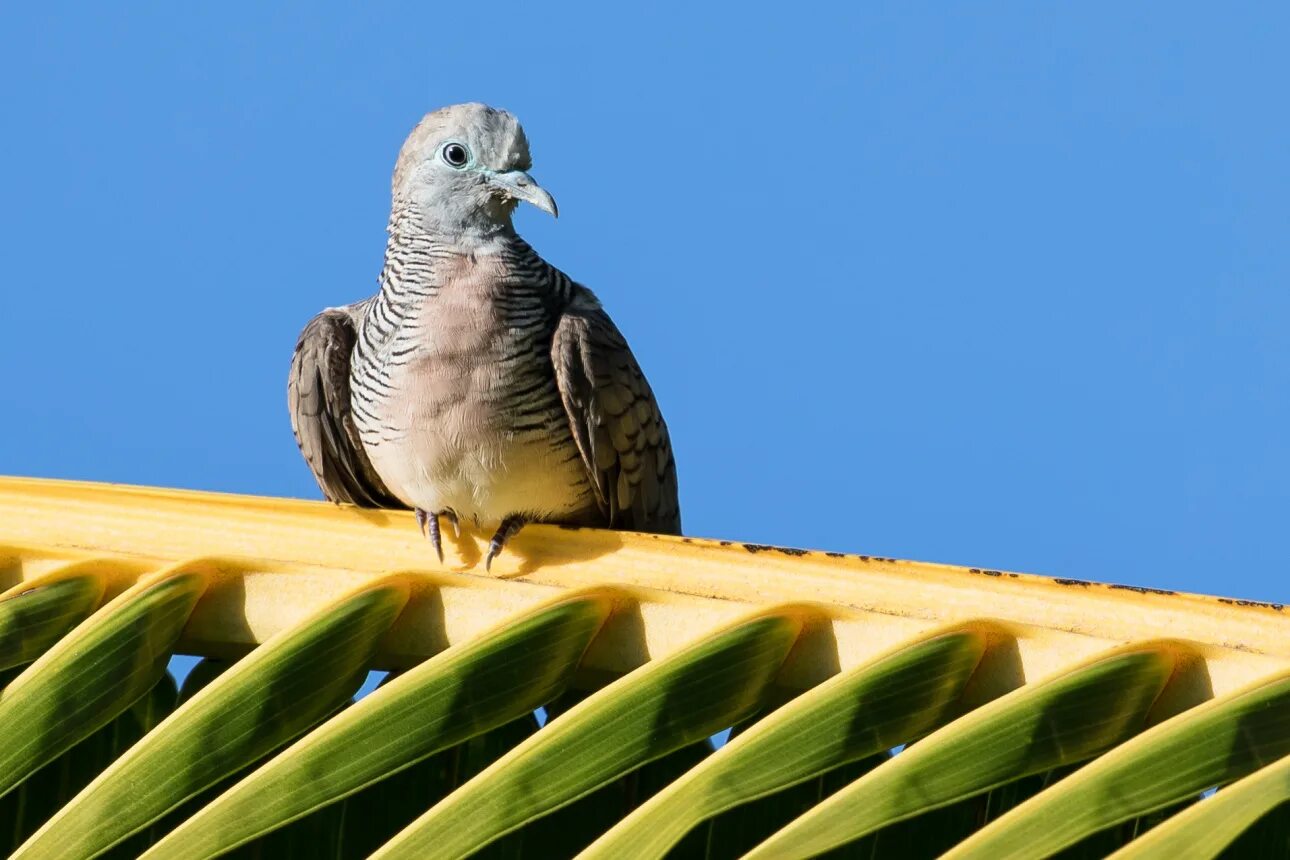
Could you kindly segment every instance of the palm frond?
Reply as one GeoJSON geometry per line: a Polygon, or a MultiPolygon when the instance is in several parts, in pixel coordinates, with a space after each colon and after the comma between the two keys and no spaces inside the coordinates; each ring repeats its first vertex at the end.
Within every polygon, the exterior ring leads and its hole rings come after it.
{"type": "Polygon", "coordinates": [[[0,838],[15,857],[583,857],[588,858],[886,856],[1018,857],[1217,856],[1237,844],[1286,845],[1290,728],[1290,622],[1279,605],[731,542],[537,526],[523,530],[486,576],[479,565],[486,535],[466,530],[441,567],[406,514],[278,499],[0,478],[0,821],[0,838]],[[174,653],[204,657],[178,691],[164,669],[174,653]],[[392,673],[372,694],[352,699],[371,669],[392,673]],[[733,726],[730,742],[715,750],[707,737],[733,726]]]}

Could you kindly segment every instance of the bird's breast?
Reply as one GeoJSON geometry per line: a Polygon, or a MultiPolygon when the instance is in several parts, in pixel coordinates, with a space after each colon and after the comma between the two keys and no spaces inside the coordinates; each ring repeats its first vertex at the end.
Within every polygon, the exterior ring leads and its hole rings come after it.
{"type": "Polygon", "coordinates": [[[551,365],[549,324],[541,319],[540,309],[523,308],[512,295],[510,308],[498,300],[490,285],[473,278],[462,278],[443,287],[407,315],[378,360],[384,392],[367,422],[358,423],[364,446],[381,479],[406,503],[432,512],[450,507],[462,516],[492,522],[516,512],[542,519],[558,519],[589,504],[589,485],[571,435],[551,365]]]}

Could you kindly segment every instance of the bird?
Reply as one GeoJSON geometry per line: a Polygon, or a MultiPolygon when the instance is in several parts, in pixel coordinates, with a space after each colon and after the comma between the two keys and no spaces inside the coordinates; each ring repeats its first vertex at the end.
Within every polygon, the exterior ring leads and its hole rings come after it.
{"type": "Polygon", "coordinates": [[[532,178],[528,138],[512,113],[477,103],[447,106],[424,116],[405,140],[394,166],[385,254],[376,294],[353,304],[325,309],[305,325],[293,353],[288,383],[288,403],[295,440],[326,499],[365,507],[410,509],[443,564],[442,521],[458,534],[462,520],[495,527],[485,560],[485,569],[527,523],[550,523],[666,534],[681,534],[677,473],[669,433],[657,400],[627,342],[593,292],[544,260],[515,230],[512,213],[524,202],[558,218],[556,200],[532,178]]]}

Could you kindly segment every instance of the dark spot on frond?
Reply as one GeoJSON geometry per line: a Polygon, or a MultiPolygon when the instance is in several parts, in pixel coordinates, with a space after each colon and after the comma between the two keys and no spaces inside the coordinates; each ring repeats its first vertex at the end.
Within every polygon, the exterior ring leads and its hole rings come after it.
{"type": "Polygon", "coordinates": [[[1175,595],[1176,591],[1148,587],[1119,584],[1111,584],[1108,588],[1119,590],[1125,590],[1141,594],[1152,594],[1168,596],[1175,595]]]}
{"type": "Polygon", "coordinates": [[[1268,608],[1280,612],[1284,609],[1284,604],[1260,601],[1242,599],[1224,598],[1217,599],[1224,604],[1246,607],[1255,607],[1268,608]]]}

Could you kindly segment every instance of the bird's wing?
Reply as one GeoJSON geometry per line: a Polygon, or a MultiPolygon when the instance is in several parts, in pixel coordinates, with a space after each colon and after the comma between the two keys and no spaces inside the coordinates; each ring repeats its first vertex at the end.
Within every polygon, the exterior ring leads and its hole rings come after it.
{"type": "Polygon", "coordinates": [[[361,305],[325,310],[310,321],[301,333],[293,356],[288,384],[288,404],[295,438],[325,497],[333,502],[350,502],[363,507],[406,508],[385,486],[373,468],[363,448],[351,413],[350,390],[350,361],[357,334],[355,315],[361,311],[361,305]]]}
{"type": "Polygon", "coordinates": [[[578,286],[573,299],[564,311],[554,336],[552,356],[556,379],[575,440],[610,528],[679,535],[681,528],[676,470],[668,432],[653,393],[623,336],[590,292],[578,286]]]}

